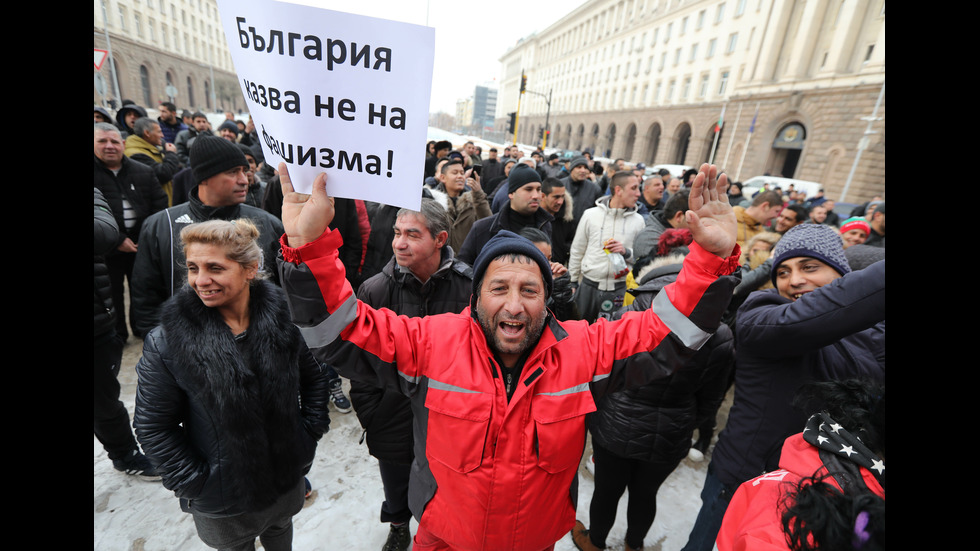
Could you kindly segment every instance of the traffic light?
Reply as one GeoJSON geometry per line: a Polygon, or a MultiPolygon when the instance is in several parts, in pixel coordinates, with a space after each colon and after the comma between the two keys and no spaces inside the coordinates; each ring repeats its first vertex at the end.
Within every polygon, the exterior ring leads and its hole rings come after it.
{"type": "Polygon", "coordinates": [[[538,137],[539,139],[543,139],[545,132],[543,128],[539,128],[538,137]]]}
{"type": "Polygon", "coordinates": [[[527,79],[526,75],[522,75],[522,77],[520,89],[520,93],[524,93],[526,89],[527,79]]]}
{"type": "Polygon", "coordinates": [[[507,113],[509,118],[507,132],[509,134],[513,134],[515,130],[516,118],[516,112],[507,113]]]}

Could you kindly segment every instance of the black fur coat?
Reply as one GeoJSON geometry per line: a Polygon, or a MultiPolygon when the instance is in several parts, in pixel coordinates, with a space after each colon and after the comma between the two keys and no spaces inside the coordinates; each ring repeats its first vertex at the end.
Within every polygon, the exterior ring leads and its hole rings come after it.
{"type": "Polygon", "coordinates": [[[327,379],[291,321],[281,289],[262,280],[250,287],[250,323],[244,336],[234,336],[217,311],[206,306],[187,285],[164,305],[161,324],[146,336],[142,358],[137,365],[138,383],[134,424],[141,447],[163,477],[164,486],[180,497],[182,509],[210,516],[224,516],[263,509],[294,487],[311,466],[317,441],[329,427],[327,379]]]}

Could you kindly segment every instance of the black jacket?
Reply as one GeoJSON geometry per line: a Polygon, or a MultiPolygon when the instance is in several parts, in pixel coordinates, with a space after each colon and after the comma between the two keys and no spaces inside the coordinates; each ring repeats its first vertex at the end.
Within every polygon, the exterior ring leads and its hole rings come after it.
{"type": "Polygon", "coordinates": [[[118,174],[114,174],[94,154],[94,187],[100,191],[112,212],[119,230],[116,244],[105,254],[114,254],[117,247],[128,237],[135,243],[139,243],[139,236],[143,223],[148,217],[166,208],[168,199],[156,178],[152,169],[127,157],[122,157],[122,164],[118,174]],[[123,203],[124,198],[131,206],[135,224],[131,230],[126,230],[123,203]]]}
{"type": "MultiPolygon", "coordinates": [[[[382,272],[365,281],[356,294],[358,299],[375,308],[387,308],[398,314],[414,317],[445,313],[460,313],[469,303],[472,287],[472,268],[454,257],[449,246],[442,248],[442,264],[424,285],[411,272],[400,270],[393,257],[382,272]]],[[[369,453],[376,458],[397,463],[410,463],[414,456],[411,402],[408,397],[397,391],[388,390],[351,379],[350,397],[361,425],[365,430],[369,453]]],[[[369,356],[348,344],[340,344],[337,349],[337,363],[363,362],[380,363],[376,357],[369,356]]]]}
{"type": "MultiPolygon", "coordinates": [[[[468,264],[472,265],[485,244],[503,228],[518,233],[520,229],[514,230],[509,222],[512,211],[508,202],[495,214],[475,221],[464,241],[458,254],[459,258],[468,264]]],[[[535,228],[541,230],[551,238],[552,234],[551,224],[554,217],[542,208],[538,208],[534,214],[535,228]]]]}
{"type": "Polygon", "coordinates": [[[140,245],[136,254],[130,291],[132,304],[130,321],[135,334],[139,336],[145,335],[160,322],[160,308],[166,300],[177,292],[186,279],[183,250],[179,235],[181,230],[189,224],[215,219],[231,221],[240,218],[249,218],[259,230],[258,242],[264,253],[264,262],[262,269],[268,273],[272,281],[278,284],[278,273],[276,269],[276,259],[280,247],[279,240],[284,231],[281,221],[267,212],[244,204],[224,207],[210,207],[200,202],[196,187],[191,190],[189,201],[156,213],[145,221],[140,236],[140,245]]]}
{"type": "Polygon", "coordinates": [[[144,342],[143,355],[136,367],[138,378],[134,425],[141,448],[163,478],[163,485],[181,499],[181,509],[214,518],[261,510],[295,487],[312,463],[317,442],[329,426],[327,377],[310,352],[291,319],[282,290],[266,281],[258,281],[250,287],[250,324],[243,338],[234,336],[217,311],[206,306],[188,286],[165,304],[161,326],[150,332],[144,342]]]}
{"type": "MultiPolygon", "coordinates": [[[[715,413],[725,396],[734,359],[733,336],[728,327],[722,323],[711,337],[686,364],[671,375],[638,388],[607,394],[597,405],[597,411],[590,416],[590,430],[594,442],[620,457],[645,461],[673,468],[688,453],[694,429],[715,413]]],[[[636,297],[632,303],[615,314],[616,320],[627,312],[648,310],[658,293],[668,284],[676,280],[681,264],[673,264],[654,269],[643,279],[640,287],[628,291],[636,297]]]]}
{"type": "Polygon", "coordinates": [[[111,283],[108,269],[104,260],[104,255],[114,250],[117,245],[119,233],[117,225],[112,212],[99,189],[94,187],[94,336],[97,338],[115,331],[115,310],[112,300],[111,283]]]}

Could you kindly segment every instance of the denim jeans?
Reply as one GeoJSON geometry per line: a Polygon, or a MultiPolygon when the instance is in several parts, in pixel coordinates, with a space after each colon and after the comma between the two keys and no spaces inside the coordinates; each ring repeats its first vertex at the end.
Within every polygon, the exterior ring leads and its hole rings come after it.
{"type": "Polygon", "coordinates": [[[709,463],[704,485],[701,494],[702,505],[687,542],[682,551],[712,551],[726,511],[732,496],[737,488],[737,485],[731,486],[723,484],[713,473],[713,464],[709,463]]]}

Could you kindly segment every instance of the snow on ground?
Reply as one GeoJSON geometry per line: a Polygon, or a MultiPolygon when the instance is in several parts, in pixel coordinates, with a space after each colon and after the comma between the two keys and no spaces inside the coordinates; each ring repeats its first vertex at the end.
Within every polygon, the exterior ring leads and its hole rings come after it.
{"type": "MultiPolygon", "coordinates": [[[[294,517],[294,549],[298,551],[331,551],[339,549],[358,551],[381,550],[389,529],[378,521],[383,493],[375,459],[368,455],[365,445],[358,443],[362,432],[354,413],[342,414],[331,407],[331,430],[320,440],[310,477],[315,492],[302,511],[294,517]]],[[[94,549],[101,551],[205,551],[209,549],[197,536],[192,517],[180,511],[177,498],[159,482],[149,482],[115,471],[100,443],[94,438],[94,549]]],[[[685,458],[659,490],[657,517],[645,541],[646,551],[670,551],[680,549],[685,543],[700,506],[699,495],[708,462],[695,463],[685,458]]],[[[131,336],[125,350],[119,378],[122,388],[122,400],[132,416],[136,387],[135,365],[141,354],[142,340],[131,336]]],[[[588,526],[593,480],[585,465],[591,450],[587,447],[579,473],[578,519],[588,526]]],[[[620,551],[624,547],[626,498],[624,494],[617,512],[617,521],[608,538],[609,550],[620,551]]],[[[570,536],[566,535],[556,544],[555,551],[575,551],[570,536]]],[[[730,393],[719,415],[719,429],[723,426],[731,399],[730,393]]],[[[411,522],[413,535],[417,523],[411,522]]]]}

